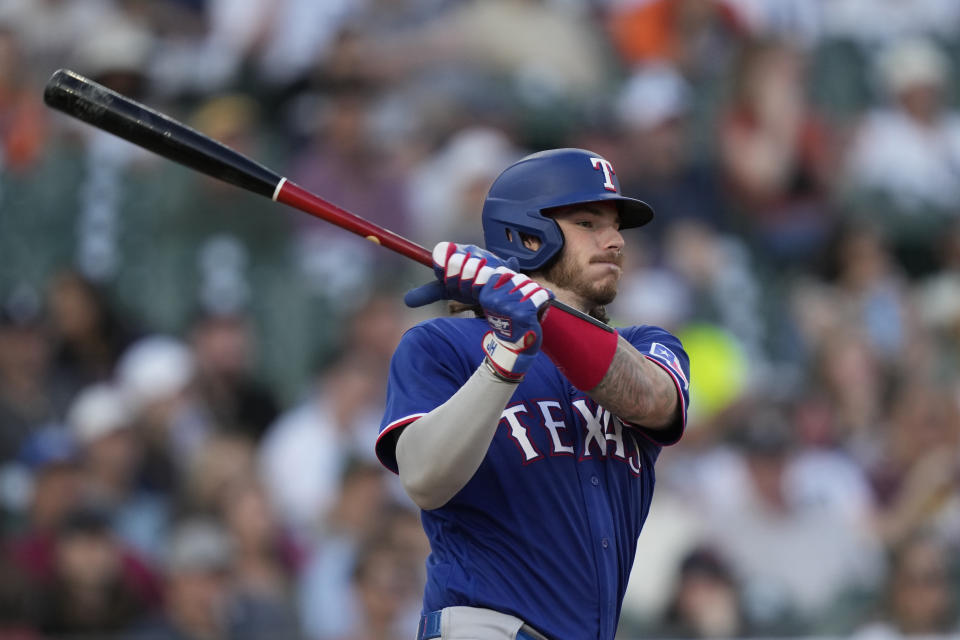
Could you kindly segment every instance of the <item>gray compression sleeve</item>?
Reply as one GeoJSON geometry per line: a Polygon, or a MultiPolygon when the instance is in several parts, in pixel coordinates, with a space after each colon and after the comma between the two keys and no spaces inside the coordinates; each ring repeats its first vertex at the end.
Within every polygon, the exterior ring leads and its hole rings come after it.
{"type": "Polygon", "coordinates": [[[456,494],[469,480],[480,466],[494,435],[504,408],[517,388],[517,383],[507,382],[496,376],[484,363],[475,372],[449,400],[405,427],[397,441],[395,450],[399,475],[406,492],[420,508],[427,510],[440,507],[456,494]]]}

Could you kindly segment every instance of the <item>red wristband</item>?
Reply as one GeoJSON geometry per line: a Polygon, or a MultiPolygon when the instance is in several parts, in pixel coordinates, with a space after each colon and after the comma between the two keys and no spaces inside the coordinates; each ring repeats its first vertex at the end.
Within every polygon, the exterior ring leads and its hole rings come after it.
{"type": "Polygon", "coordinates": [[[542,333],[543,337],[541,350],[548,355],[564,376],[576,387],[586,392],[597,386],[609,368],[617,348],[618,334],[610,327],[566,305],[552,301],[547,307],[541,319],[542,333]]]}

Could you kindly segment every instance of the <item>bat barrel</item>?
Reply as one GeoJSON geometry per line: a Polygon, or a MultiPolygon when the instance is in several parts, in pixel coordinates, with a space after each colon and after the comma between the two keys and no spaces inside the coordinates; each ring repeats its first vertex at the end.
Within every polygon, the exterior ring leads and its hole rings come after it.
{"type": "Polygon", "coordinates": [[[169,159],[226,182],[268,197],[272,197],[281,177],[265,167],[179,122],[67,69],[60,69],[53,74],[45,87],[44,100],[47,105],[169,159]]]}

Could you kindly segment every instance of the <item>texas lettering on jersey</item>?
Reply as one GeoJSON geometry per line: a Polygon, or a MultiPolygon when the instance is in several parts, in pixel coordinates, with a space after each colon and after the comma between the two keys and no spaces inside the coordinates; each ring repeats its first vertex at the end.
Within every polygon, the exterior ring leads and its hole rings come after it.
{"type": "Polygon", "coordinates": [[[633,475],[639,477],[642,467],[640,451],[634,432],[607,410],[586,398],[574,399],[572,405],[576,411],[577,424],[571,425],[563,420],[562,406],[559,400],[549,399],[516,403],[505,408],[501,416],[500,426],[507,428],[509,436],[517,446],[519,453],[519,460],[525,465],[538,462],[549,456],[575,456],[579,462],[588,459],[612,459],[625,463],[633,475]],[[534,432],[538,428],[545,437],[538,437],[534,432]],[[546,443],[537,446],[535,439],[546,443]]]}

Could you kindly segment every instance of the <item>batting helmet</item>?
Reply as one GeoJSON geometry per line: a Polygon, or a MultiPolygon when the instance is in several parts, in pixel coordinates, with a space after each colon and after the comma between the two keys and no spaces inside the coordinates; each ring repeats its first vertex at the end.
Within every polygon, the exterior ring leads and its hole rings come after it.
{"type": "Polygon", "coordinates": [[[502,258],[517,258],[521,270],[529,271],[541,268],[563,248],[564,238],[557,221],[542,214],[547,209],[574,204],[607,201],[614,201],[619,209],[621,229],[639,227],[649,222],[653,216],[653,209],[643,201],[621,196],[619,182],[610,162],[595,153],[583,149],[563,148],[535,153],[525,157],[506,168],[492,184],[485,200],[482,213],[482,223],[486,248],[502,258]],[[534,251],[524,246],[521,233],[540,239],[540,248],[534,251]]]}

